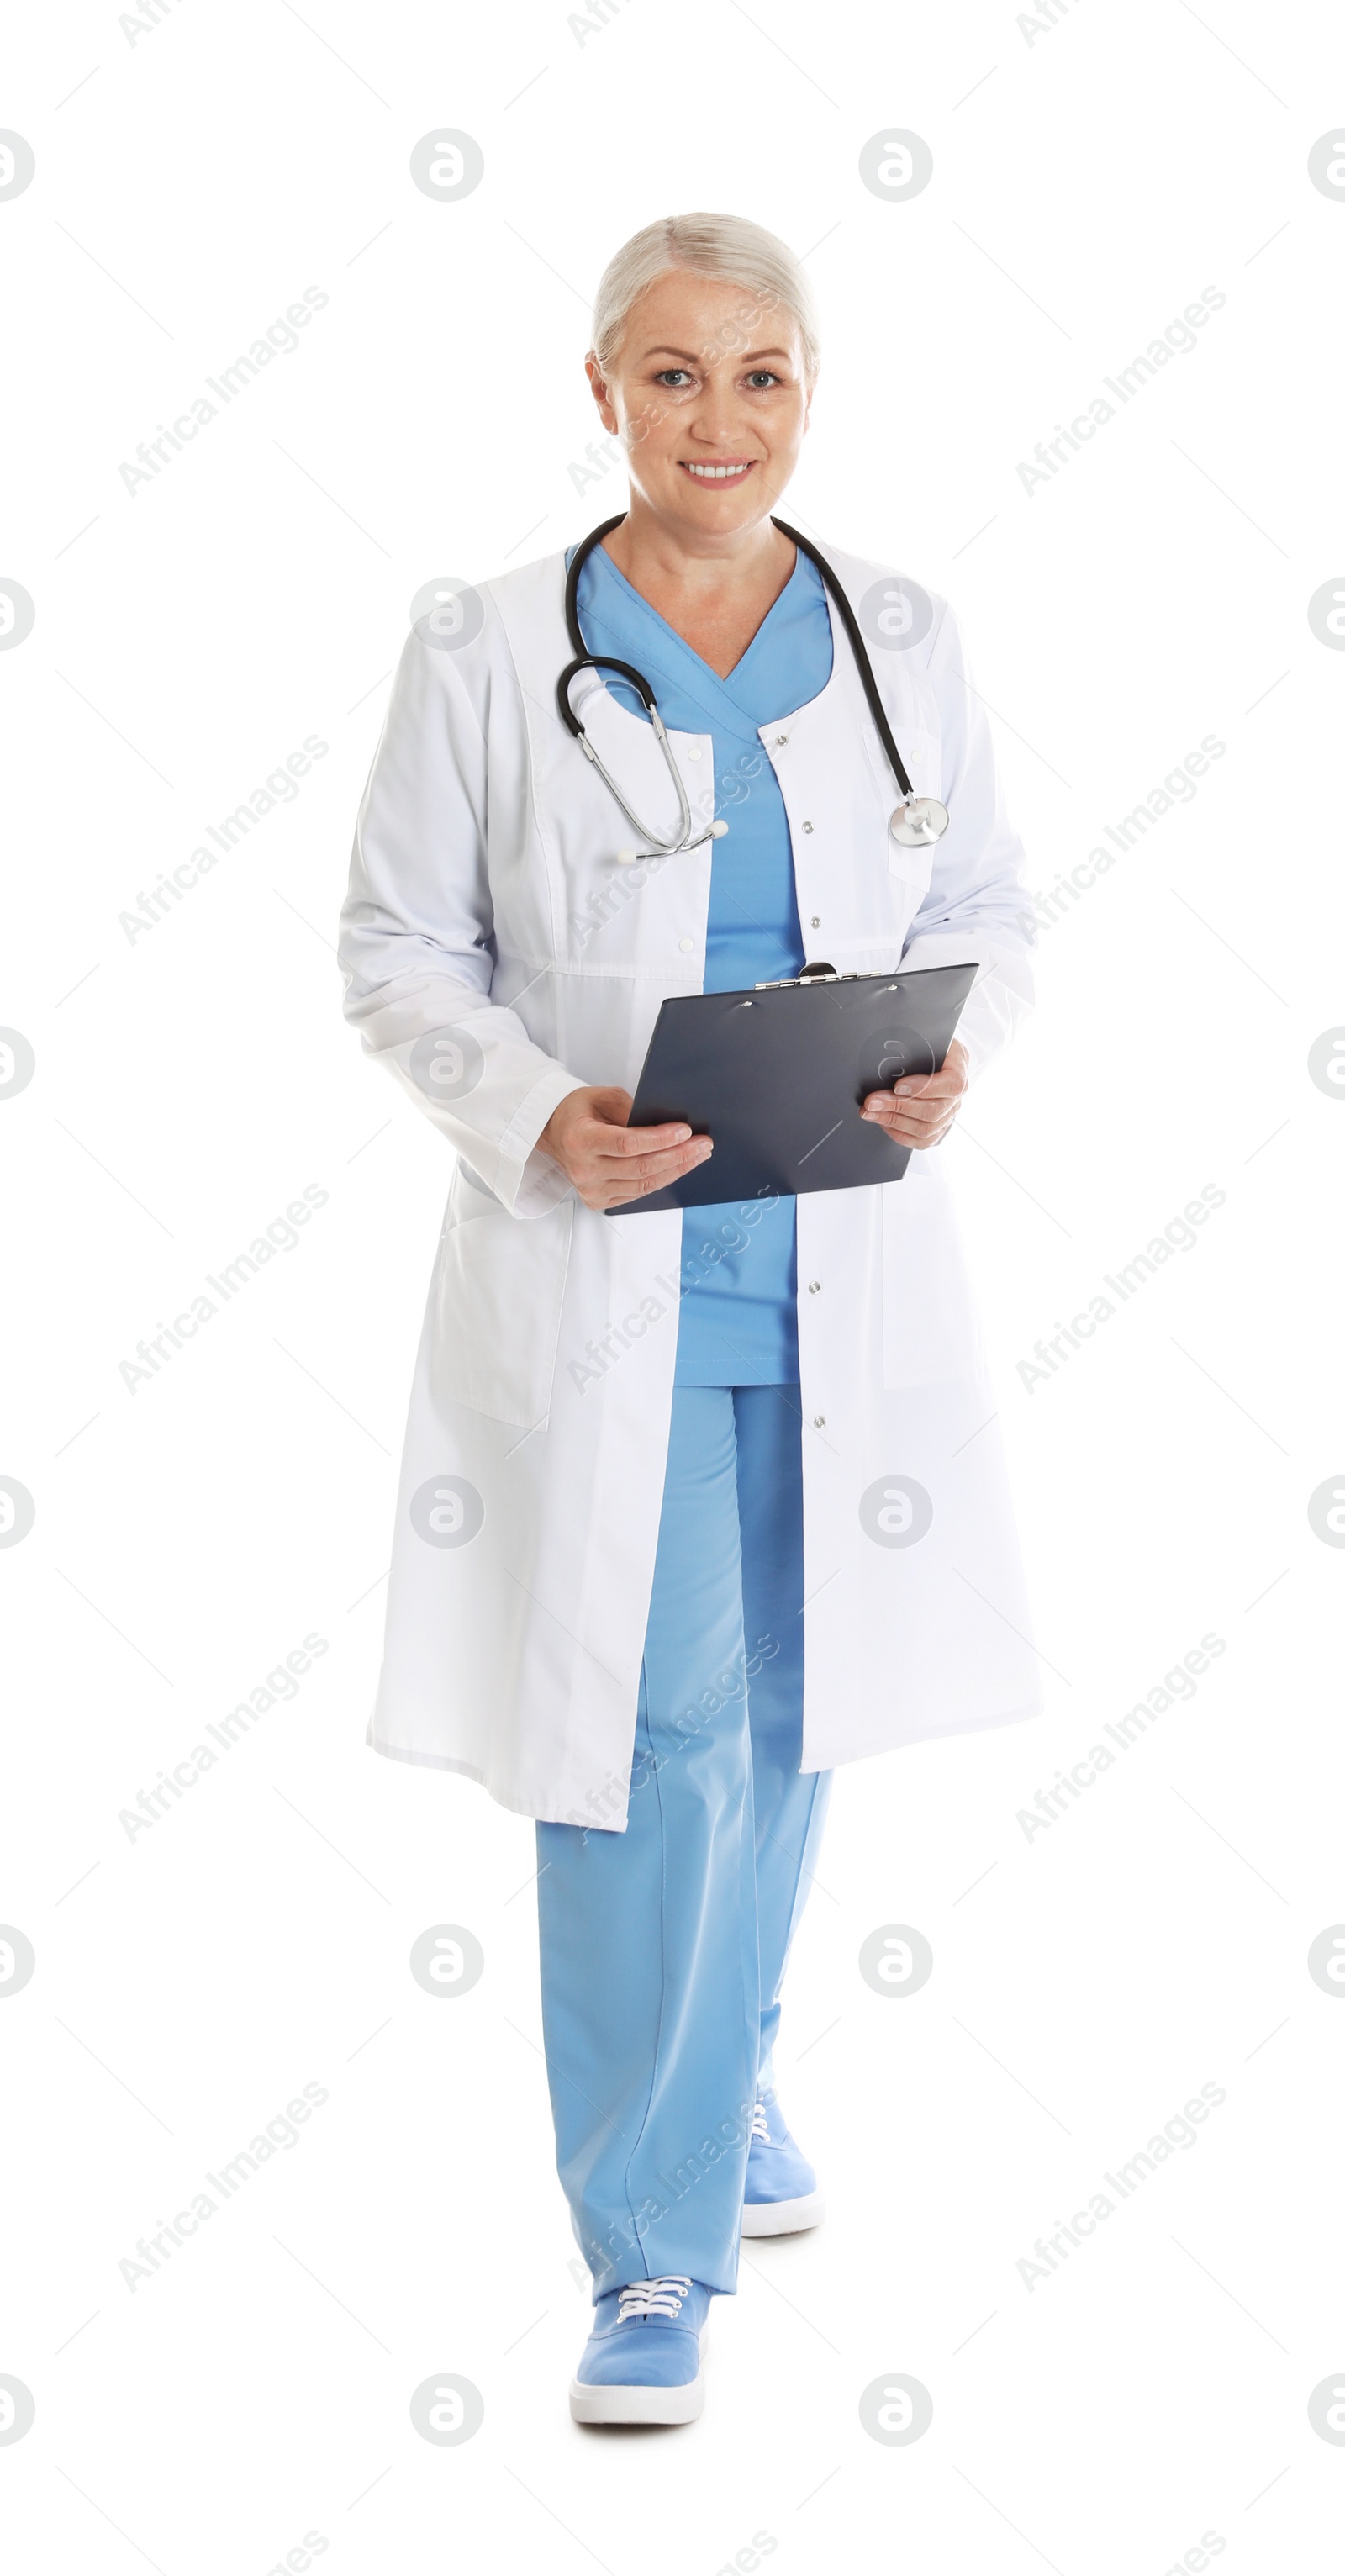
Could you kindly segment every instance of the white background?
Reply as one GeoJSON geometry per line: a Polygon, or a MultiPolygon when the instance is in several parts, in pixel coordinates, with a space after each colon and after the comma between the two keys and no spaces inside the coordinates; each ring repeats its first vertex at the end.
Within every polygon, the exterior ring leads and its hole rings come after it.
{"type": "Polygon", "coordinates": [[[34,2394],[33,2429],[0,2452],[0,2488],[22,2574],[532,2567],[680,2576],[750,2565],[1142,2575],[1217,2561],[1232,2575],[1328,2563],[1345,2455],[1310,2427],[1309,2393],[1345,2367],[1337,2082],[1345,2004],[1307,1974],[1309,1941],[1345,1915],[1338,1704],[1327,1647],[1345,1559],[1310,1530],[1307,1498],[1340,1471],[1338,1101],[1308,1078],[1311,1043],[1341,1021],[1339,656],[1310,631],[1307,601],[1343,567],[1335,326],[1345,208],[1310,184],[1306,157],[1344,97],[1324,17],[1221,0],[917,9],[635,0],[585,21],[558,7],[180,0],[155,23],[71,0],[11,22],[1,121],[32,143],[37,175],[0,213],[8,277],[6,575],[36,601],[34,631],[0,660],[7,745],[4,1019],[37,1055],[4,1120],[11,1365],[1,1468],[36,1498],[32,1534],[0,1557],[10,1648],[2,1915],[36,1950],[32,1981],[4,1998],[10,2251],[0,2367],[34,2394]],[[1211,732],[1227,746],[1207,777],[1042,937],[1038,1017],[969,1103],[949,1152],[993,1351],[1047,1681],[1046,1718],[845,1771],[793,1973],[778,2067],[790,2122],[821,2167],[832,2215],[815,2236],[749,2248],[738,2299],[716,2305],[704,2419],[680,2435],[581,2434],[564,2401],[588,2315],[554,2167],[539,2034],[531,1829],[465,1784],[366,1751],[401,1421],[447,1176],[443,1144],[344,1029],[332,946],[352,827],[413,592],[435,574],[481,578],[564,545],[622,503],[617,471],[580,493],[571,472],[597,428],[581,367],[603,261],[653,215],[700,206],[751,214],[809,255],[825,322],[824,369],[790,510],[825,541],[902,566],[959,608],[1036,889],[1047,889],[1211,732]],[[311,733],[329,746],[296,795],[134,942],[118,919],[311,733]],[[134,495],[117,471],[311,284],[329,301],[285,354],[134,495]],[[1031,1840],[1017,1815],[1209,1631],[1226,1645],[1195,1691],[1031,1840]],[[327,1197],[299,1238],[133,1392],[118,1367],[310,1183],[327,1197]],[[120,1815],[311,1632],[327,1643],[295,1694],[133,1840],[120,1815]],[[1015,470],[1210,285],[1226,304],[1082,452],[1029,494],[1015,470]],[[1227,1203],[1047,1384],[1017,1366],[1209,1183],[1227,1203]],[[309,2082],[329,2095],[296,2137],[133,2288],[118,2267],[309,2082]],[[1208,2083],[1227,2097],[1096,2233],[1029,2288],[1018,2263],[1208,2083]],[[472,1993],[436,2001],[408,1973],[411,1941],[443,1921],[474,1930],[487,1965],[472,1993]],[[436,116],[480,142],[485,179],[455,204],[417,192],[407,162],[436,116]],[[860,1942],[888,1922],[920,1928],[936,1964],[918,1995],[877,1996],[858,1975],[860,1942]],[[885,117],[929,142],[934,179],[905,204],[869,192],[857,160],[885,117]],[[411,2391],[446,2370],[482,2391],[483,2429],[443,2449],[413,2429],[411,2391]],[[931,2391],[933,2426],[909,2448],[869,2437],[859,2394],[895,2370],[931,2391]]]}

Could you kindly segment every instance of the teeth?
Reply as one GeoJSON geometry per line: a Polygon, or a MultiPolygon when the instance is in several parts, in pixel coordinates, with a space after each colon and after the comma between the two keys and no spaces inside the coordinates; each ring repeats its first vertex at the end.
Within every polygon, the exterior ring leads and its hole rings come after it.
{"type": "Polygon", "coordinates": [[[739,474],[747,469],[747,465],[741,463],[736,465],[724,466],[713,466],[688,463],[685,470],[701,479],[725,479],[739,474]]]}

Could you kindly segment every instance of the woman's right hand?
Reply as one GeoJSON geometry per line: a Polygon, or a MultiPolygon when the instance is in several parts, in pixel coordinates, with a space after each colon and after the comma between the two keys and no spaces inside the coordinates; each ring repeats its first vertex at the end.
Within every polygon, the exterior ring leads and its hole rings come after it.
{"type": "Polygon", "coordinates": [[[664,1188],[707,1159],[713,1149],[709,1136],[694,1136],[688,1125],[676,1123],[633,1130],[628,1125],[632,1096],[618,1087],[596,1086],[577,1089],[561,1100],[536,1143],[567,1175],[585,1205],[598,1211],[617,1207],[664,1188]]]}

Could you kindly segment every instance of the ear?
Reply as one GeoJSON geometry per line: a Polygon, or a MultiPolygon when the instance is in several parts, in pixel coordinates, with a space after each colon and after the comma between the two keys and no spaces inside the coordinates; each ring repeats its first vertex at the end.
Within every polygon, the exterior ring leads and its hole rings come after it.
{"type": "Polygon", "coordinates": [[[604,428],[610,433],[616,433],[619,429],[618,415],[611,401],[608,388],[594,353],[590,350],[585,360],[585,369],[604,428]]]}

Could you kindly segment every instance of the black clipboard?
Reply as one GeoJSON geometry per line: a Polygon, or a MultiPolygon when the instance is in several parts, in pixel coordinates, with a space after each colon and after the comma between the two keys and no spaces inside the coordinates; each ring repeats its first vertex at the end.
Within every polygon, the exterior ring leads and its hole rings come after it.
{"type": "Polygon", "coordinates": [[[806,968],[799,980],[742,991],[678,997],[663,1001],[641,1072],[629,1122],[632,1128],[681,1121],[715,1139],[711,1158],[671,1186],[608,1211],[616,1215],[867,1185],[901,1179],[913,1148],[899,1146],[858,1114],[864,1097],[904,1076],[940,1070],[979,967],[975,962],[885,975],[837,975],[827,967],[806,968]]]}

